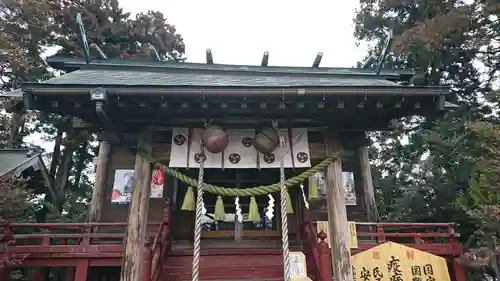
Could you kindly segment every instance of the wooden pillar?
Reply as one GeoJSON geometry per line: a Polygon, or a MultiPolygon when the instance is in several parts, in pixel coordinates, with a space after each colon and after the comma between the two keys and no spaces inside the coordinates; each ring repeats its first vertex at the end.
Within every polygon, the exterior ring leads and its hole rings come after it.
{"type": "Polygon", "coordinates": [[[376,204],[375,198],[375,194],[371,172],[371,167],[370,167],[368,150],[367,146],[361,146],[357,151],[362,181],[363,195],[363,200],[365,209],[367,216],[368,222],[379,222],[379,215],[376,204]]]}
{"type": "Polygon", "coordinates": [[[8,275],[9,271],[5,265],[1,263],[0,264],[0,280],[7,280],[8,275]]]}
{"type": "MultiPolygon", "coordinates": [[[[329,228],[330,233],[329,237],[332,257],[333,273],[333,280],[338,281],[353,281],[351,256],[348,237],[347,213],[345,204],[344,193],[342,167],[342,162],[340,156],[327,167],[325,174],[327,197],[329,228]]],[[[327,155],[332,155],[342,151],[340,141],[337,135],[330,133],[325,133],[327,155]]]]}
{"type": "MultiPolygon", "coordinates": [[[[144,245],[147,232],[147,228],[149,204],[149,198],[151,186],[151,162],[139,152],[136,156],[132,191],[128,219],[124,256],[121,271],[120,281],[141,281],[141,276],[144,271],[144,245]]],[[[138,149],[144,153],[152,154],[152,130],[150,127],[140,134],[138,142],[138,149]]]]}
{"type": "Polygon", "coordinates": [[[100,143],[96,166],[96,174],[95,185],[92,193],[92,197],[87,221],[90,222],[98,222],[101,218],[103,205],[105,204],[105,193],[107,178],[108,166],[110,155],[111,146],[109,142],[103,139],[100,143]]]}

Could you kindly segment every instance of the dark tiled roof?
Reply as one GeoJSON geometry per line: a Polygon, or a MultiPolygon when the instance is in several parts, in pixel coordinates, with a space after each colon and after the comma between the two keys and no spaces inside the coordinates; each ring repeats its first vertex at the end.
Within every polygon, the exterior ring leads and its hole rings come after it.
{"type": "Polygon", "coordinates": [[[303,75],[298,75],[291,73],[275,73],[247,72],[219,71],[215,72],[207,71],[196,71],[176,70],[172,69],[159,71],[154,71],[150,69],[115,69],[96,68],[92,69],[81,69],[43,82],[43,84],[58,85],[64,86],[75,85],[112,86],[157,86],[162,87],[177,86],[206,87],[347,87],[374,87],[381,86],[385,87],[398,86],[396,83],[376,77],[371,77],[340,75],[317,75],[313,74],[303,75]]]}
{"type": "MultiPolygon", "coordinates": [[[[15,174],[18,175],[25,170],[30,167],[38,164],[40,153],[33,154],[29,154],[29,150],[21,149],[2,149],[0,152],[0,177],[15,170],[15,174]]],[[[37,169],[41,167],[36,167],[37,169]]]]}
{"type": "MultiPolygon", "coordinates": [[[[157,62],[146,60],[94,60],[87,64],[82,59],[55,56],[47,58],[47,62],[54,68],[62,70],[71,70],[80,69],[88,67],[105,67],[111,70],[119,68],[137,69],[141,70],[148,69],[166,70],[189,71],[199,71],[241,73],[250,73],[255,72],[263,74],[287,74],[310,75],[368,75],[377,76],[375,69],[328,67],[302,67],[280,66],[267,66],[265,67],[253,65],[238,65],[216,64],[165,62],[157,62]]],[[[379,77],[389,77],[399,81],[403,77],[407,78],[414,76],[414,72],[406,70],[390,70],[382,69],[379,77]]]]}

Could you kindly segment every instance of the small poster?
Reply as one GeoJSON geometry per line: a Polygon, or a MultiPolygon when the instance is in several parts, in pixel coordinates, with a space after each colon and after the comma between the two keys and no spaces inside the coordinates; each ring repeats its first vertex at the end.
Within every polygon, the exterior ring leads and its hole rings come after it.
{"type": "Polygon", "coordinates": [[[300,278],[307,277],[307,273],[306,260],[305,256],[302,252],[298,251],[294,252],[290,252],[290,275],[292,279],[292,280],[296,280],[296,278],[300,278]]]}
{"type": "MultiPolygon", "coordinates": [[[[357,205],[356,198],[355,190],[354,173],[352,172],[343,172],[343,176],[344,196],[346,205],[357,205]]],[[[320,198],[327,198],[326,184],[325,179],[324,172],[317,172],[312,175],[312,179],[313,185],[310,184],[310,188],[315,185],[318,190],[318,195],[319,193],[320,198]]]]}
{"type": "MultiPolygon", "coordinates": [[[[111,198],[111,203],[118,204],[126,204],[130,203],[133,182],[134,176],[134,169],[116,169],[115,173],[111,198]]],[[[164,175],[163,170],[159,169],[155,169],[152,173],[151,190],[150,194],[150,198],[162,198],[163,196],[164,175]]]]}
{"type": "Polygon", "coordinates": [[[151,191],[150,198],[161,198],[163,197],[164,177],[164,171],[161,169],[154,169],[152,173],[151,191]]]}

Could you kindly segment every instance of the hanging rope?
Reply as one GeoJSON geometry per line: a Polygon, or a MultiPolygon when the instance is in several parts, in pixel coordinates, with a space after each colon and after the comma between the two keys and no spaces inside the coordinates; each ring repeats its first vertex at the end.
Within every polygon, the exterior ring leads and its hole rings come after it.
{"type": "MultiPolygon", "coordinates": [[[[276,183],[271,185],[240,189],[234,188],[221,187],[205,183],[204,186],[204,191],[218,195],[235,197],[238,196],[242,197],[249,196],[260,196],[279,191],[281,187],[281,183],[276,183]]],[[[326,158],[317,165],[302,173],[301,174],[284,181],[285,187],[291,187],[302,183],[315,173],[325,170],[328,165],[337,159],[337,155],[326,158]]],[[[198,187],[197,181],[173,169],[165,167],[165,171],[187,185],[195,188],[198,187]]]]}
{"type": "Polygon", "coordinates": [[[285,142],[284,137],[281,136],[280,139],[281,157],[280,168],[280,184],[281,206],[281,217],[282,239],[283,260],[284,268],[284,281],[291,281],[290,270],[289,244],[288,229],[288,207],[287,188],[285,185],[285,171],[284,167],[285,147],[285,142]]]}
{"type": "MultiPolygon", "coordinates": [[[[202,223],[203,210],[204,206],[203,202],[204,182],[204,163],[206,158],[204,156],[200,162],[199,170],[198,183],[198,188],[196,206],[196,215],[194,233],[194,243],[193,256],[192,277],[192,281],[199,281],[199,270],[200,250],[202,223]]],[[[201,145],[201,154],[205,156],[203,145],[201,145]]]]}

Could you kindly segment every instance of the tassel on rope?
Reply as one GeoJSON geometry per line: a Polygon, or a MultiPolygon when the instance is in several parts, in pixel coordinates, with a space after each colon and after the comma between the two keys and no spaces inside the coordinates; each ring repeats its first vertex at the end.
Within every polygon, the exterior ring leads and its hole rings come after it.
{"type": "Polygon", "coordinates": [[[226,216],[224,204],[221,196],[217,196],[217,200],[215,205],[214,216],[214,220],[219,221],[224,221],[226,216]]]}
{"type": "Polygon", "coordinates": [[[314,200],[319,198],[318,190],[318,186],[316,176],[316,174],[313,174],[313,175],[309,177],[308,184],[308,199],[310,200],[314,200]]]}
{"type": "Polygon", "coordinates": [[[186,192],[181,209],[181,210],[188,211],[193,211],[195,210],[195,206],[194,193],[193,188],[190,186],[189,186],[186,192]]]}
{"type": "Polygon", "coordinates": [[[287,204],[287,213],[290,214],[294,213],[294,211],[291,201],[290,193],[289,195],[288,189],[286,189],[285,193],[287,204]]]}
{"type": "Polygon", "coordinates": [[[258,208],[255,197],[253,195],[250,200],[249,210],[248,219],[249,220],[257,223],[261,221],[261,220],[258,208]]]}

